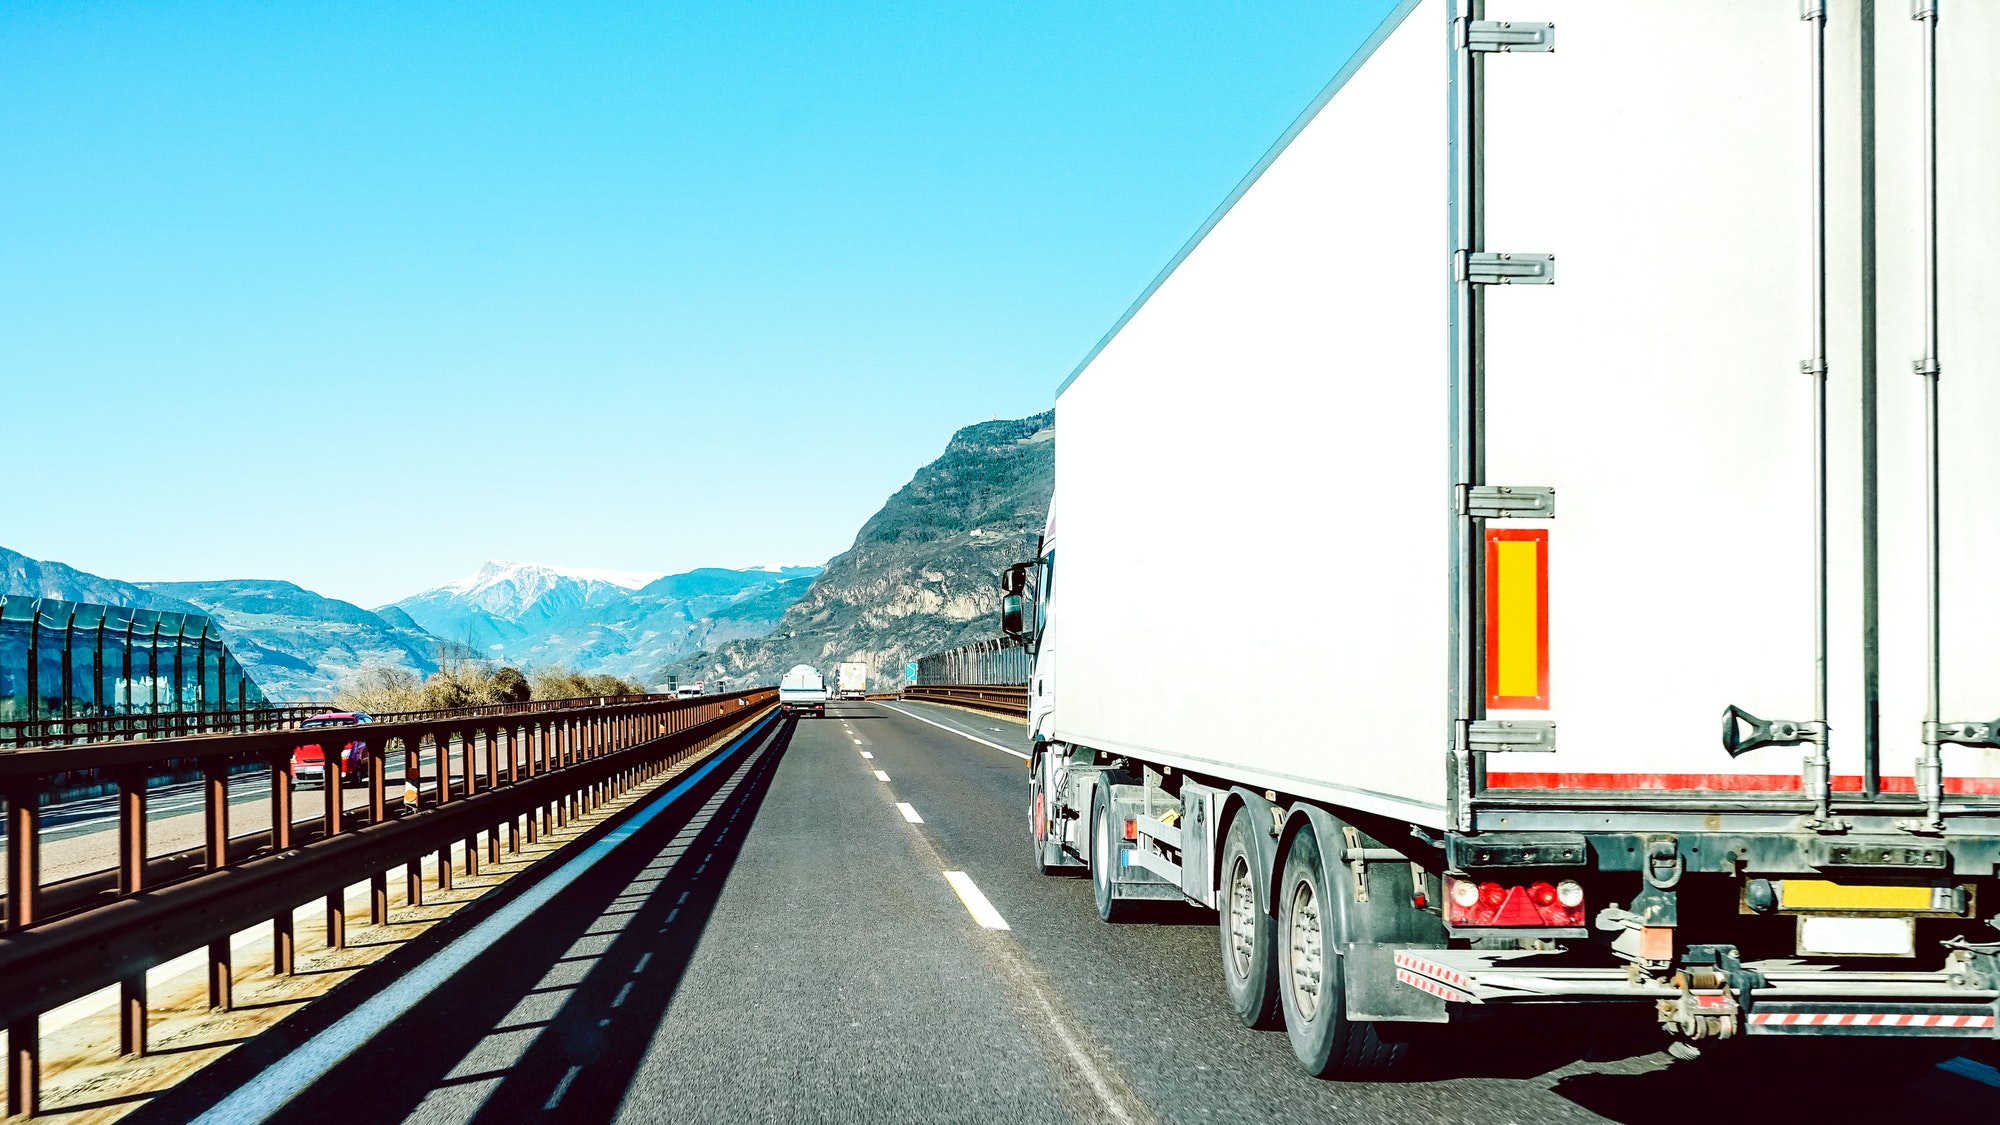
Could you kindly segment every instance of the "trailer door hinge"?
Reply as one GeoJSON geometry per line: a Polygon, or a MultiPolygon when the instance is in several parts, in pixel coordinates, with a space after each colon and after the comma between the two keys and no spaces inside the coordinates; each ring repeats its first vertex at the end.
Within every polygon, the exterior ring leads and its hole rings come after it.
{"type": "Polygon", "coordinates": [[[1462,493],[1461,513],[1477,518],[1553,518],[1555,489],[1548,487],[1501,486],[1496,485],[1470,485],[1462,493]]]}
{"type": "Polygon", "coordinates": [[[1456,23],[1458,31],[1458,48],[1477,52],[1549,52],[1553,50],[1554,23],[1550,22],[1471,20],[1461,18],[1456,23]]]}
{"type": "Polygon", "coordinates": [[[1530,254],[1457,251],[1455,258],[1456,279],[1478,285],[1537,284],[1553,284],[1554,256],[1550,254],[1530,254]]]}
{"type": "Polygon", "coordinates": [[[1470,723],[1470,748],[1476,752],[1553,752],[1556,748],[1556,723],[1546,720],[1476,720],[1470,723]]]}

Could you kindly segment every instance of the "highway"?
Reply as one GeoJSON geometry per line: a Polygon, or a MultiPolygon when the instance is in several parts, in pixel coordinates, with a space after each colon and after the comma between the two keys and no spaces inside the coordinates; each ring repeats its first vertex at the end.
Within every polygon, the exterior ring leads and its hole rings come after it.
{"type": "MultiPolygon", "coordinates": [[[[1039,875],[1028,860],[1021,726],[952,708],[907,703],[834,705],[828,718],[773,723],[453,972],[420,980],[409,959],[386,961],[126,1120],[181,1121],[215,1109],[214,1119],[304,1121],[1064,1121],[1675,1122],[1881,1115],[1990,1123],[2000,1112],[2000,1072],[1973,1060],[1913,1067],[1862,1084],[1822,1055],[1743,1081],[1724,1064],[1669,1064],[1647,1036],[1491,1022],[1419,1044],[1410,1070],[1383,1082],[1321,1082],[1296,1071],[1283,1033],[1244,1030],[1220,1002],[1213,914],[1171,905],[1114,927],[1097,921],[1087,880],[1039,875]],[[370,1035],[338,1065],[319,1065],[356,1026],[370,1035]]],[[[526,878],[495,894],[492,911],[527,910],[526,878]]],[[[476,924],[470,910],[429,944],[434,951],[476,924]]]]}

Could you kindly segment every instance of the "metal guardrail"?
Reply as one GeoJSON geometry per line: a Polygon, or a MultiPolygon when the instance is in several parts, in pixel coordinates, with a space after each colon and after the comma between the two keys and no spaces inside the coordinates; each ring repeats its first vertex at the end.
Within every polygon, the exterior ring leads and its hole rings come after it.
{"type": "Polygon", "coordinates": [[[293,971],[293,909],[326,895],[328,945],[345,946],[345,887],[368,881],[372,922],[387,920],[389,868],[407,866],[409,902],[422,902],[422,857],[437,853],[437,886],[452,885],[451,845],[464,841],[467,870],[477,870],[477,836],[485,831],[490,861],[497,862],[503,825],[510,851],[536,839],[537,823],[553,826],[661,773],[702,742],[776,703],[769,688],[718,696],[599,704],[488,715],[382,722],[363,728],[293,730],[122,741],[0,753],[0,793],[7,803],[6,928],[0,936],[0,1024],[6,1027],[9,1114],[34,1114],[39,1106],[39,1015],[111,984],[121,985],[121,1048],[144,1054],[147,1022],[145,971],[190,950],[208,946],[210,1005],[230,1006],[231,934],[268,920],[273,926],[273,971],[293,971]],[[40,788],[50,776],[80,770],[112,770],[119,781],[119,866],[81,895],[39,884],[40,788]],[[146,848],[146,778],[173,761],[198,760],[204,783],[206,842],[200,851],[149,859],[146,848]],[[295,747],[353,738],[366,731],[368,809],[345,809],[340,769],[327,769],[324,817],[307,831],[294,823],[289,762],[295,747]],[[244,761],[269,761],[271,830],[235,837],[229,834],[229,767],[244,761]],[[390,743],[401,748],[405,799],[389,800],[390,743]],[[431,794],[421,789],[420,750],[427,741],[436,748],[437,779],[431,794]]]}
{"type": "MultiPolygon", "coordinates": [[[[147,738],[174,738],[200,734],[239,733],[292,728],[308,717],[342,709],[332,701],[297,701],[226,710],[172,711],[0,722],[0,750],[147,738]]],[[[385,721],[407,721],[451,717],[477,717],[543,713],[548,711],[639,702],[662,697],[648,694],[538,700],[450,709],[437,709],[379,714],[374,718],[385,721]]]]}
{"type": "Polygon", "coordinates": [[[947,703],[1005,715],[1023,720],[1028,716],[1029,698],[1027,685],[937,684],[905,686],[902,698],[947,703]]]}
{"type": "Polygon", "coordinates": [[[313,715],[335,709],[333,704],[294,702],[227,710],[139,712],[126,714],[0,722],[0,750],[126,739],[174,737],[214,733],[231,733],[288,728],[313,715]]]}

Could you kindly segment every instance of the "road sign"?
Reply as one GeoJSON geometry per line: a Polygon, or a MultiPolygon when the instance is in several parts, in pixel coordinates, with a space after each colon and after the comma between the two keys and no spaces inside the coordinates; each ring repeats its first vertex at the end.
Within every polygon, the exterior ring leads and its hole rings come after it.
{"type": "Polygon", "coordinates": [[[918,662],[905,662],[903,679],[906,684],[912,684],[916,682],[918,677],[918,662]]]}

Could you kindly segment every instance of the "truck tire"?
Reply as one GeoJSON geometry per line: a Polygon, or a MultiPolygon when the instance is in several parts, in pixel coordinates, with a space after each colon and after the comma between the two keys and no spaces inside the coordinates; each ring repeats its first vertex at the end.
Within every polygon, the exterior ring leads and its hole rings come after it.
{"type": "Polygon", "coordinates": [[[1116,781],[1113,774],[1103,774],[1093,790],[1091,825],[1091,857],[1090,868],[1099,919],[1109,923],[1120,921],[1126,913],[1128,904],[1115,898],[1115,865],[1120,856],[1121,833],[1113,832],[1110,813],[1110,788],[1116,781]]]}
{"type": "Polygon", "coordinates": [[[1337,951],[1346,936],[1340,932],[1342,913],[1332,899],[1320,846],[1310,828],[1296,833],[1282,867],[1283,874],[1275,893],[1277,944],[1276,973],[1286,1029],[1296,1058],[1308,1073],[1323,1078],[1339,1075],[1360,1075],[1387,1070],[1403,1060],[1407,1043],[1380,1038],[1374,1024],[1346,1018],[1342,961],[1337,951]]]}
{"type": "Polygon", "coordinates": [[[1283,1025],[1275,968],[1275,924],[1270,916],[1258,908],[1254,883],[1263,876],[1249,837],[1253,818],[1241,811],[1230,820],[1219,859],[1220,883],[1218,894],[1220,947],[1225,989],[1231,1009],[1245,1026],[1255,1029],[1275,1029],[1283,1025]]]}

